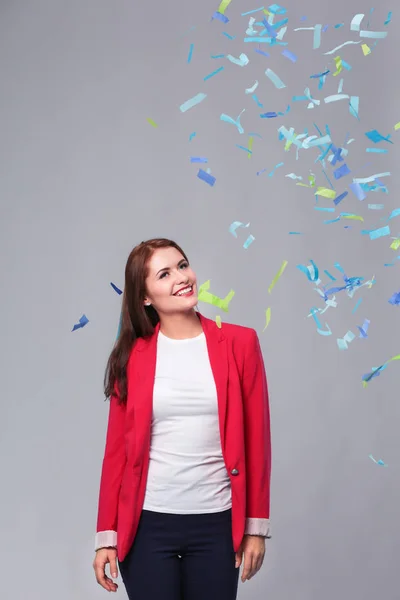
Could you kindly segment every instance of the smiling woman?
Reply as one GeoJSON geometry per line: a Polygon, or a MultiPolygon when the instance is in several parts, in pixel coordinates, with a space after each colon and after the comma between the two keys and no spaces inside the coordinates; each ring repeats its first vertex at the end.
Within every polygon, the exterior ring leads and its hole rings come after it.
{"type": "Polygon", "coordinates": [[[126,264],[120,335],[108,360],[105,378],[105,393],[111,400],[100,487],[94,566],[97,580],[107,591],[116,591],[118,586],[104,571],[109,562],[112,578],[117,576],[117,558],[128,597],[168,600],[236,599],[240,564],[244,555],[242,582],[250,578],[262,567],[265,539],[269,534],[270,433],[268,391],[261,351],[256,331],[247,327],[226,323],[221,328],[196,310],[198,289],[196,276],[184,251],[174,241],[162,238],[144,241],[133,249],[126,264]]]}

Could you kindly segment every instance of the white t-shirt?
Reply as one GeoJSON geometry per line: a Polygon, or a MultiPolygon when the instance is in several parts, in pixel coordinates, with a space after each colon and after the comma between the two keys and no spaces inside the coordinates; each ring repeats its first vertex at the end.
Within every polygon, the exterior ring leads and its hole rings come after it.
{"type": "Polygon", "coordinates": [[[215,513],[232,508],[230,479],[223,459],[219,429],[217,394],[208,354],[204,332],[194,338],[179,340],[169,338],[158,331],[156,370],[153,397],[153,409],[148,477],[143,509],[159,512],[182,514],[215,513]]]}

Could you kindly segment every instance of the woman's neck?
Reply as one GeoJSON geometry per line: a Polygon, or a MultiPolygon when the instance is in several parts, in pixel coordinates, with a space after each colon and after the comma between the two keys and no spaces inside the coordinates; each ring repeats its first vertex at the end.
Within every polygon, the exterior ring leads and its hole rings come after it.
{"type": "Polygon", "coordinates": [[[188,313],[169,315],[165,317],[160,316],[160,331],[167,337],[174,339],[187,339],[195,337],[202,333],[202,326],[199,318],[196,312],[193,310],[188,313]]]}

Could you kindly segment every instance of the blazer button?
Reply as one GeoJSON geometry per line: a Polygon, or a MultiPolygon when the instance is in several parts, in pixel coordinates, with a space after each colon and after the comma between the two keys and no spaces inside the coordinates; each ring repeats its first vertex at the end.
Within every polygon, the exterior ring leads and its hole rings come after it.
{"type": "Polygon", "coordinates": [[[239,474],[239,471],[237,469],[233,469],[231,472],[232,475],[236,475],[235,476],[239,474]]]}

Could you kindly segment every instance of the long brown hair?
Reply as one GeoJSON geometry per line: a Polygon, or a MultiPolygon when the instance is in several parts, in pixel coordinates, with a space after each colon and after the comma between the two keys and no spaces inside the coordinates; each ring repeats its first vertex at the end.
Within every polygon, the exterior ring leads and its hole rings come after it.
{"type": "Polygon", "coordinates": [[[144,300],[146,293],[145,281],[148,275],[148,262],[156,249],[171,247],[176,248],[189,263],[188,258],[180,246],[172,240],[164,238],[155,238],[139,243],[131,252],[128,258],[125,269],[125,284],[122,301],[120,333],[108,360],[104,380],[104,392],[106,399],[114,395],[118,396],[119,403],[126,404],[127,400],[127,364],[133,345],[137,338],[150,336],[159,320],[159,315],[153,306],[144,306],[144,300]]]}

